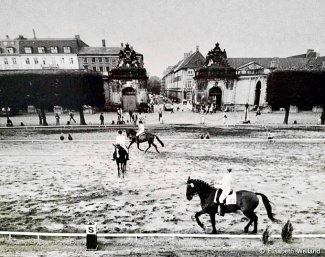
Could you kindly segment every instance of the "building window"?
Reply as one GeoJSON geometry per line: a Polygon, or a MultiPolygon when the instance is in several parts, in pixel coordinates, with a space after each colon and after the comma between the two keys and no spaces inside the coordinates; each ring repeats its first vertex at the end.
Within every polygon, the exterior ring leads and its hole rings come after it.
{"type": "Polygon", "coordinates": [[[108,63],[110,62],[109,58],[105,57],[105,62],[108,63]]]}
{"type": "Polygon", "coordinates": [[[193,75],[193,70],[188,70],[187,73],[187,75],[193,75]]]}
{"type": "Polygon", "coordinates": [[[92,63],[95,63],[96,62],[96,58],[92,58],[92,63]]]}
{"type": "Polygon", "coordinates": [[[70,58],[69,61],[70,64],[73,64],[73,58],[70,58]]]}
{"type": "Polygon", "coordinates": [[[7,53],[12,54],[14,53],[14,48],[10,47],[7,48],[7,53]]]}
{"type": "Polygon", "coordinates": [[[34,63],[37,64],[38,64],[38,58],[34,58],[34,63]]]}
{"type": "Polygon", "coordinates": [[[8,62],[8,59],[6,58],[4,58],[4,64],[6,65],[10,64],[8,62]]]}
{"type": "Polygon", "coordinates": [[[100,63],[102,63],[102,58],[100,56],[98,59],[99,64],[100,63]]]}
{"type": "Polygon", "coordinates": [[[84,63],[88,63],[88,58],[84,58],[83,61],[84,63]]]}
{"type": "Polygon", "coordinates": [[[96,67],[93,67],[93,71],[96,71],[96,67]]]}
{"type": "Polygon", "coordinates": [[[32,52],[32,48],[30,47],[25,47],[24,50],[26,54],[31,54],[32,52]]]}
{"type": "Polygon", "coordinates": [[[58,47],[51,47],[51,53],[58,53],[58,47]]]}
{"type": "Polygon", "coordinates": [[[13,64],[17,64],[17,62],[16,58],[12,58],[12,60],[13,64]]]}
{"type": "Polygon", "coordinates": [[[45,53],[45,48],[43,47],[38,47],[38,53],[42,53],[41,54],[45,53]]]}
{"type": "Polygon", "coordinates": [[[71,53],[71,48],[69,47],[63,47],[64,53],[71,53]]]}
{"type": "Polygon", "coordinates": [[[26,64],[30,64],[30,62],[29,58],[26,58],[26,64]]]}
{"type": "Polygon", "coordinates": [[[106,68],[107,73],[108,71],[109,73],[110,68],[108,65],[106,68]]]}
{"type": "Polygon", "coordinates": [[[103,67],[99,67],[99,69],[102,73],[104,71],[103,67]]]}
{"type": "Polygon", "coordinates": [[[192,86],[192,82],[193,81],[189,80],[187,82],[187,88],[191,88],[192,86]]]}

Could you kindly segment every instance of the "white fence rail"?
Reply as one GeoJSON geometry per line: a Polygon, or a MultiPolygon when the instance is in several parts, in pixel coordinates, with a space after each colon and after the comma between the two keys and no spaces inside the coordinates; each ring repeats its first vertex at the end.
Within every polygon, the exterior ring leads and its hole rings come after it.
{"type": "MultiPolygon", "coordinates": [[[[148,237],[160,237],[181,238],[230,238],[253,239],[261,239],[262,235],[245,235],[223,234],[182,234],[148,233],[100,233],[96,236],[107,238],[120,238],[131,237],[135,238],[148,237]]],[[[36,236],[38,240],[42,237],[86,237],[86,233],[53,233],[31,232],[24,232],[4,231],[0,231],[0,235],[8,235],[10,240],[12,236],[36,236]]],[[[293,238],[325,238],[325,234],[298,234],[293,236],[293,238]]],[[[272,238],[281,238],[281,235],[271,235],[272,238]]]]}

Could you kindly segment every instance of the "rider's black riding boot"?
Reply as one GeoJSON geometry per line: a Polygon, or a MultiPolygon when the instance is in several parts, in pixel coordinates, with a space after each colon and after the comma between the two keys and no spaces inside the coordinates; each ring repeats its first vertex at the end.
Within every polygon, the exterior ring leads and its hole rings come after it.
{"type": "Polygon", "coordinates": [[[126,160],[129,160],[129,153],[127,153],[126,158],[126,160]]]}
{"type": "Polygon", "coordinates": [[[224,211],[225,205],[226,204],[222,203],[220,205],[220,211],[219,215],[222,216],[226,215],[225,214],[225,209],[224,211]]]}

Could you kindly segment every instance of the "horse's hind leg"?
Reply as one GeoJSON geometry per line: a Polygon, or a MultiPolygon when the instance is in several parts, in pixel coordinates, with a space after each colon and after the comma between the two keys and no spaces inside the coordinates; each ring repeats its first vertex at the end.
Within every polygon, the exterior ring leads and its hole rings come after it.
{"type": "Polygon", "coordinates": [[[160,153],[157,148],[157,147],[153,142],[152,144],[155,148],[158,153],[160,153]]]}
{"type": "Polygon", "coordinates": [[[147,149],[145,151],[146,153],[147,151],[151,146],[150,142],[149,145],[147,149]]]}
{"type": "Polygon", "coordinates": [[[210,213],[209,216],[210,214],[210,218],[212,226],[213,229],[212,234],[217,234],[215,223],[215,213],[210,213]]]}
{"type": "Polygon", "coordinates": [[[257,227],[258,219],[257,215],[253,212],[255,211],[248,211],[250,212],[246,211],[248,212],[244,212],[244,215],[250,219],[250,220],[246,226],[245,225],[244,232],[247,233],[248,233],[249,226],[254,222],[254,228],[252,232],[252,233],[256,234],[257,232],[257,227]]]}

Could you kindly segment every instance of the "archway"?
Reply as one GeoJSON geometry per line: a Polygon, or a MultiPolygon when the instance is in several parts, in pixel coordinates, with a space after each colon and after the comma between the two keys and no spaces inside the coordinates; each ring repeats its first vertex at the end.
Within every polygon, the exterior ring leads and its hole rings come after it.
{"type": "Polygon", "coordinates": [[[124,110],[127,111],[132,110],[133,112],[136,108],[136,90],[131,87],[127,87],[122,90],[122,105],[124,110]]]}
{"type": "Polygon", "coordinates": [[[222,103],[222,90],[218,87],[212,87],[209,91],[208,101],[216,105],[217,110],[220,110],[222,103]]]}
{"type": "Polygon", "coordinates": [[[256,85],[255,94],[255,96],[254,105],[259,106],[260,102],[261,88],[261,83],[259,80],[256,85]]]}

